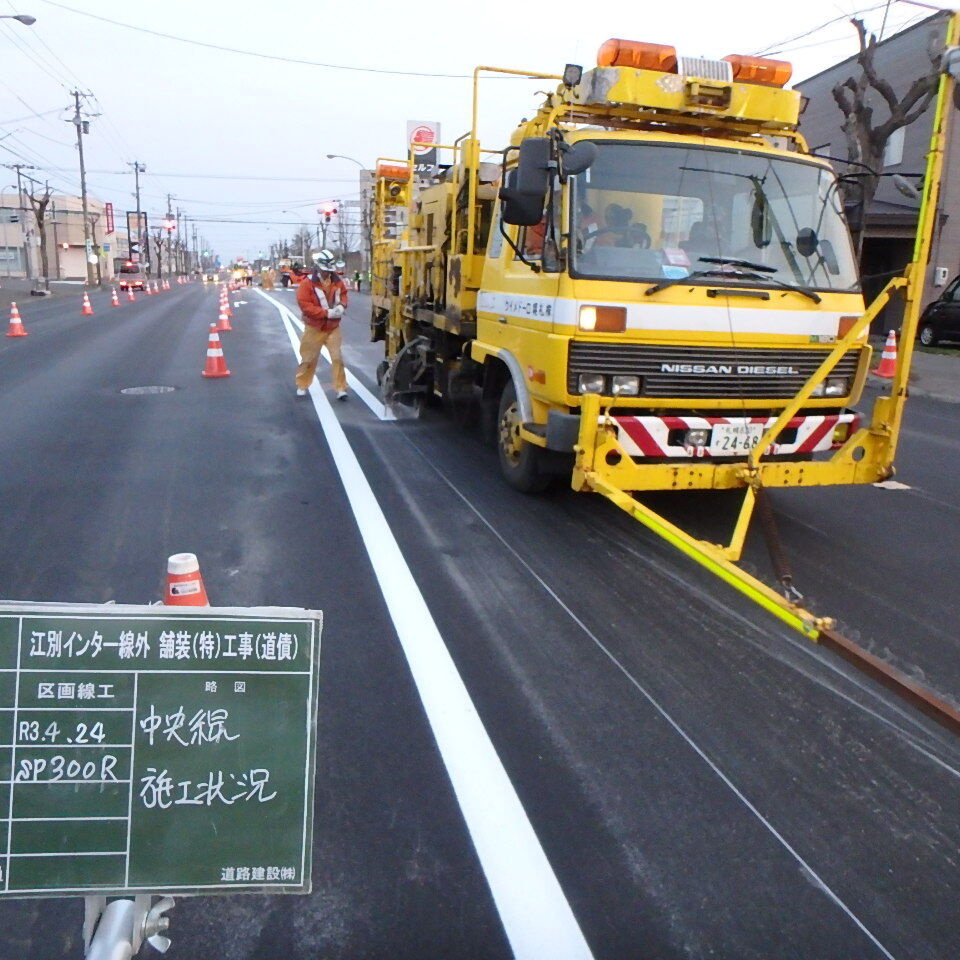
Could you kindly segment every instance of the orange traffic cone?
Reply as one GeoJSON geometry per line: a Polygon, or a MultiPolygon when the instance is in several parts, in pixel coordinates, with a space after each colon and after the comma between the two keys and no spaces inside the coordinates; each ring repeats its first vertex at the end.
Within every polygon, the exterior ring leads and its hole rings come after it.
{"type": "Polygon", "coordinates": [[[212,378],[230,377],[231,373],[227,368],[216,324],[210,324],[210,330],[205,368],[202,372],[202,376],[212,378]]]}
{"type": "Polygon", "coordinates": [[[216,327],[217,332],[232,332],[232,327],[230,323],[230,314],[224,310],[223,304],[221,304],[218,319],[218,323],[216,327]]]}
{"type": "Polygon", "coordinates": [[[232,316],[233,311],[230,306],[229,298],[225,296],[221,298],[220,307],[222,312],[226,312],[227,316],[232,316]]]}
{"type": "Polygon", "coordinates": [[[896,372],[897,362],[897,341],[895,331],[891,330],[888,335],[882,354],[880,364],[871,372],[875,375],[884,378],[893,378],[896,372]]]}
{"type": "Polygon", "coordinates": [[[82,315],[89,316],[94,314],[88,295],[85,291],[83,295],[82,315]]]}
{"type": "Polygon", "coordinates": [[[113,288],[112,291],[111,305],[114,307],[119,307],[120,303],[117,292],[116,288],[113,288]]]}
{"type": "Polygon", "coordinates": [[[128,302],[135,302],[135,296],[134,291],[132,287],[128,287],[127,292],[127,298],[128,302]]]}
{"type": "Polygon", "coordinates": [[[7,337],[20,337],[29,336],[23,325],[22,320],[19,314],[16,302],[12,302],[11,307],[9,324],[8,328],[7,337]]]}
{"type": "Polygon", "coordinates": [[[169,605],[200,606],[210,606],[196,555],[191,553],[174,554],[168,558],[164,604],[169,605]]]}
{"type": "Polygon", "coordinates": [[[159,287],[157,281],[154,281],[153,286],[153,294],[157,294],[160,292],[159,287]]]}
{"type": "Polygon", "coordinates": [[[171,288],[168,280],[164,280],[163,283],[163,288],[164,290],[168,290],[171,288]]]}
{"type": "Polygon", "coordinates": [[[148,296],[152,295],[151,287],[149,282],[144,283],[143,292],[148,296]]]}

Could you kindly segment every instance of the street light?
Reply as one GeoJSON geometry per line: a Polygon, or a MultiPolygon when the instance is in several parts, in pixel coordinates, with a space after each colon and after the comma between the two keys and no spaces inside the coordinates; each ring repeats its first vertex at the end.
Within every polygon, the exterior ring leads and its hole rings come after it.
{"type": "MultiPolygon", "coordinates": [[[[366,236],[366,249],[361,252],[361,267],[364,267],[363,260],[367,261],[365,267],[367,271],[371,271],[373,262],[373,239],[371,227],[370,199],[366,189],[367,185],[361,181],[360,209],[361,221],[361,245],[365,233],[366,236]]],[[[367,169],[364,164],[355,158],[346,155],[326,154],[327,159],[343,159],[355,163],[363,174],[367,169]]]]}
{"type": "Polygon", "coordinates": [[[17,15],[0,15],[0,19],[13,19],[27,26],[31,26],[36,23],[36,18],[30,15],[19,14],[17,15]]]}
{"type": "Polygon", "coordinates": [[[352,157],[347,156],[343,155],[333,154],[326,154],[327,159],[344,159],[352,162],[357,164],[361,169],[361,170],[365,169],[364,164],[352,157]]]}

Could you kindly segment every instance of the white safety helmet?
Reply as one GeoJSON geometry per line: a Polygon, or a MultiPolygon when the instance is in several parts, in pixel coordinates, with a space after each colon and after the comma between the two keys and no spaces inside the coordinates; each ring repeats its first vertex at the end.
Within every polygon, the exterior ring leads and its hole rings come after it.
{"type": "Polygon", "coordinates": [[[337,270],[337,262],[335,256],[331,251],[325,249],[313,254],[314,265],[316,269],[329,273],[335,273],[337,270]]]}

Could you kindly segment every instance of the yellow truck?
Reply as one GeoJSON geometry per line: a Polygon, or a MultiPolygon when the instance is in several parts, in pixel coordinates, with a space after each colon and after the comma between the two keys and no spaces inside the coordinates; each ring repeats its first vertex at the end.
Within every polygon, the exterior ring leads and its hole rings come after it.
{"type": "Polygon", "coordinates": [[[497,445],[504,479],[521,491],[536,492],[560,475],[578,491],[598,492],[813,640],[831,625],[803,610],[785,572],[778,592],[736,566],[754,509],[769,521],[766,488],[877,482],[891,477],[942,164],[943,121],[953,80],[942,76],[914,262],[865,308],[837,176],[827,161],[812,155],[798,130],[801,95],[786,87],[792,68],[785,62],[733,54],[717,60],[686,57],[665,45],[611,39],[601,47],[594,69],[570,65],[558,76],[478,66],[475,72],[471,130],[440,150],[449,161],[429,180],[416,179],[412,158],[378,162],[374,182],[372,339],[386,342],[379,375],[386,400],[414,404],[434,394],[458,409],[475,398],[497,445]],[[520,123],[505,149],[484,150],[478,141],[478,79],[490,72],[559,81],[531,118],[520,123]],[[742,488],[744,504],[727,545],[719,547],[681,529],[642,502],[643,491],[742,488]],[[889,393],[866,413],[857,407],[871,363],[868,324],[896,292],[907,299],[899,365],[889,393]]]}

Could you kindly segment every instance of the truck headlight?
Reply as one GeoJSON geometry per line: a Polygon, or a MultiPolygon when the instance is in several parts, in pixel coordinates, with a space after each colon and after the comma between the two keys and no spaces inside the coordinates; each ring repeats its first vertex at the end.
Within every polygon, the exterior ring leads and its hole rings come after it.
{"type": "Polygon", "coordinates": [[[825,386],[824,395],[828,397],[842,397],[848,395],[850,388],[850,382],[848,378],[842,377],[828,377],[825,382],[825,386]]]}
{"type": "Polygon", "coordinates": [[[592,332],[622,332],[626,326],[626,307],[620,307],[593,305],[582,305],[579,310],[578,321],[579,329],[592,332]]]}
{"type": "Polygon", "coordinates": [[[625,375],[614,375],[612,378],[612,393],[616,396],[638,396],[640,391],[640,378],[637,376],[625,375]]]}
{"type": "Polygon", "coordinates": [[[596,374],[588,373],[579,375],[578,380],[578,389],[580,394],[604,394],[605,378],[602,374],[596,374]]]}
{"type": "Polygon", "coordinates": [[[850,379],[845,377],[828,377],[815,388],[811,395],[812,398],[835,397],[842,397],[847,395],[850,390],[850,379]]]}

